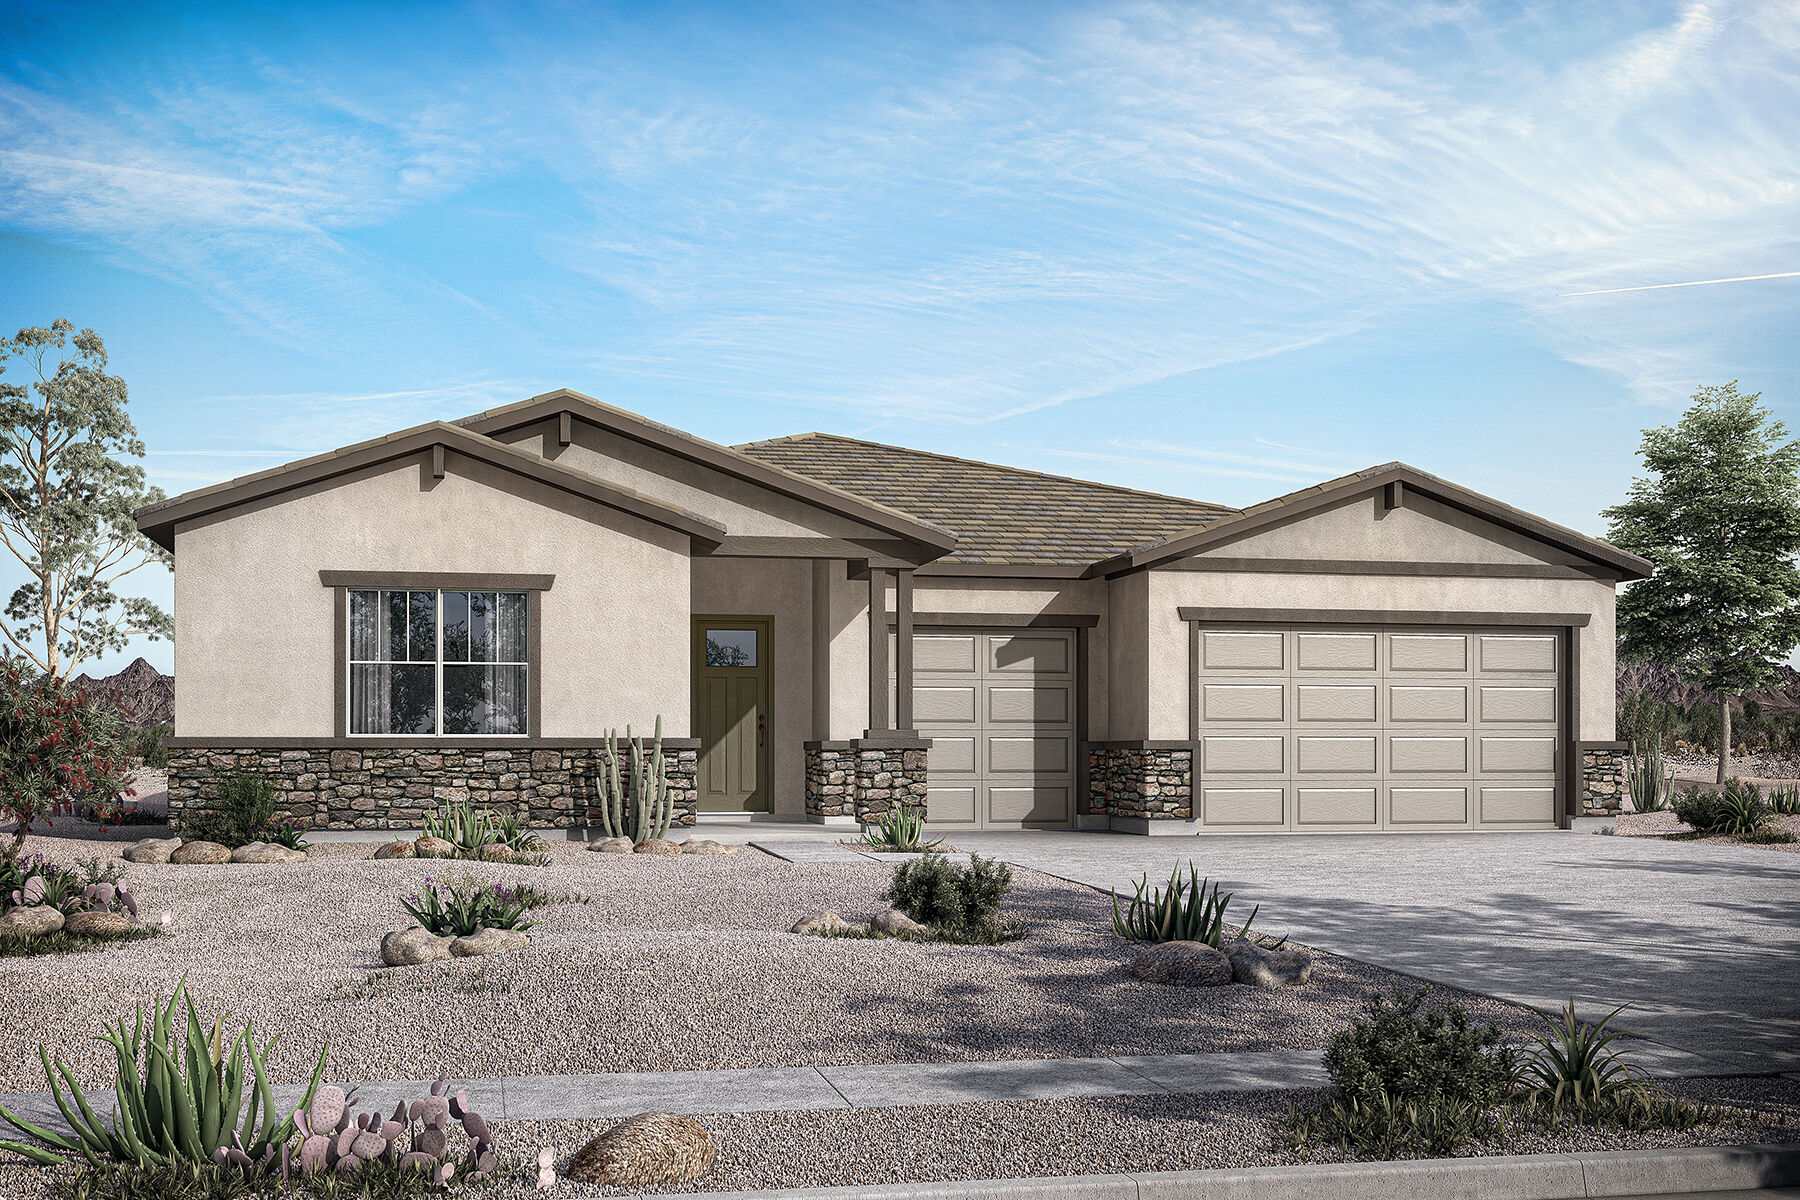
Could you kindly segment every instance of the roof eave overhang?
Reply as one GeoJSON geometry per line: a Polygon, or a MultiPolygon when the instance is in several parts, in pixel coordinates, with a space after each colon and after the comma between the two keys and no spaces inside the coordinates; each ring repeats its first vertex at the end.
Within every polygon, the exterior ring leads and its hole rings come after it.
{"type": "Polygon", "coordinates": [[[177,525],[365,468],[412,456],[436,447],[473,458],[568,493],[612,507],[689,536],[705,547],[718,544],[725,536],[724,527],[704,517],[569,469],[452,424],[436,422],[167,499],[139,509],[133,514],[139,530],[157,544],[172,551],[177,525]]]}
{"type": "Polygon", "coordinates": [[[1353,477],[1324,487],[1298,500],[1224,517],[1173,538],[1095,563],[1085,574],[1092,578],[1108,578],[1152,568],[1270,526],[1274,526],[1335,503],[1397,484],[1457,509],[1577,555],[1617,573],[1622,581],[1647,578],[1654,572],[1651,562],[1606,543],[1407,466],[1400,466],[1353,477]]]}
{"type": "Polygon", "coordinates": [[[766,488],[907,539],[942,555],[956,549],[957,538],[952,532],[842,490],[757,461],[730,448],[712,443],[568,389],[560,389],[522,402],[457,420],[457,425],[489,437],[569,412],[571,417],[766,488]]]}

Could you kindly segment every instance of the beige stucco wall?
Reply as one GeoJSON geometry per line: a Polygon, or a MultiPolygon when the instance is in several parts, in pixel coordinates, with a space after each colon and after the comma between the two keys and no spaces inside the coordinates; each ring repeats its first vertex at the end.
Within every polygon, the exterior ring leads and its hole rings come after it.
{"type": "Polygon", "coordinates": [[[1109,646],[1109,711],[1104,738],[1096,732],[1093,740],[1140,740],[1150,737],[1150,643],[1148,627],[1149,599],[1149,575],[1142,572],[1107,580],[1107,594],[1112,633],[1109,646]]]}
{"type": "Polygon", "coordinates": [[[691,610],[694,615],[772,617],[773,667],[771,686],[773,711],[768,715],[767,734],[772,752],[772,812],[804,813],[804,742],[810,738],[813,719],[813,573],[811,559],[718,559],[698,558],[692,562],[691,610]]]}
{"type": "Polygon", "coordinates": [[[869,677],[868,581],[848,579],[846,563],[838,559],[827,564],[824,585],[830,606],[820,630],[828,637],[829,703],[825,718],[826,730],[820,740],[847,740],[860,737],[869,725],[870,704],[869,677]]]}
{"type": "Polygon", "coordinates": [[[1570,565],[1585,562],[1570,553],[1448,506],[1414,491],[1407,491],[1403,507],[1385,511],[1380,494],[1367,493],[1292,521],[1210,547],[1207,555],[1225,557],[1462,563],[1570,565]]]}
{"type": "Polygon", "coordinates": [[[534,737],[592,737],[613,726],[648,728],[660,713],[666,736],[686,737],[690,723],[687,536],[455,453],[447,454],[447,475],[434,482],[427,452],[177,527],[175,593],[176,732],[178,736],[331,737],[336,714],[334,594],[319,581],[319,570],[553,574],[556,582],[542,600],[541,725],[534,737]]]}
{"type": "Polygon", "coordinates": [[[624,437],[577,419],[572,422],[572,442],[566,447],[557,444],[555,420],[542,421],[501,434],[495,438],[610,482],[721,523],[732,536],[817,536],[851,539],[890,539],[894,536],[800,500],[624,437]]]}

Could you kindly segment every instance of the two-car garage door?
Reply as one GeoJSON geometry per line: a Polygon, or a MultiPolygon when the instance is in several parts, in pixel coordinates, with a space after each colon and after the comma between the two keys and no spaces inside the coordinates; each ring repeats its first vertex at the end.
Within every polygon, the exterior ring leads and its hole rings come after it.
{"type": "Polygon", "coordinates": [[[1565,694],[1558,633],[1548,629],[1291,627],[1202,628],[1198,627],[1199,817],[1204,830],[1338,829],[1549,828],[1557,824],[1560,729],[1565,694]]]}

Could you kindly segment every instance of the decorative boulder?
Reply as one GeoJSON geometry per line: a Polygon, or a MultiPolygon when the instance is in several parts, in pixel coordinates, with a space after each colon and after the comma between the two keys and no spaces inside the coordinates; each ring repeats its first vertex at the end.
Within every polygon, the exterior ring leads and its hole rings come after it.
{"type": "Polygon", "coordinates": [[[827,909],[818,911],[803,918],[790,928],[791,933],[807,935],[819,935],[852,931],[857,931],[858,927],[846,921],[832,910],[827,909]]]}
{"type": "Polygon", "coordinates": [[[251,842],[232,851],[229,860],[234,863],[263,864],[305,862],[308,857],[304,851],[277,844],[251,842]]]}
{"type": "Polygon", "coordinates": [[[207,865],[231,862],[232,851],[223,845],[215,842],[205,841],[186,842],[170,854],[168,862],[185,865],[196,864],[207,865]]]}
{"type": "Polygon", "coordinates": [[[453,858],[457,852],[454,844],[443,838],[427,835],[416,839],[413,844],[416,857],[423,858],[453,858]]]}
{"type": "Polygon", "coordinates": [[[668,839],[651,838],[637,844],[634,848],[634,853],[641,854],[657,854],[668,855],[679,854],[683,852],[680,844],[668,839]]]}
{"type": "Polygon", "coordinates": [[[500,843],[490,843],[480,848],[479,859],[486,861],[510,861],[514,856],[513,850],[507,845],[500,843]]]}
{"type": "Polygon", "coordinates": [[[1226,945],[1225,949],[1235,982],[1257,987],[1270,988],[1305,985],[1311,980],[1312,956],[1304,951],[1270,950],[1241,937],[1226,945]]]}
{"type": "Polygon", "coordinates": [[[416,857],[416,847],[414,842],[405,840],[399,840],[379,846],[372,857],[376,860],[403,859],[410,859],[416,857]]]}
{"type": "Polygon", "coordinates": [[[618,854],[630,854],[634,852],[635,846],[631,839],[623,837],[601,838],[590,844],[587,849],[591,852],[618,854]]]}
{"type": "Polygon", "coordinates": [[[415,965],[450,958],[450,939],[438,936],[421,927],[414,926],[389,932],[382,941],[381,951],[383,962],[389,966],[415,965]]]}
{"type": "Polygon", "coordinates": [[[1148,947],[1139,954],[1132,966],[1132,974],[1145,981],[1165,985],[1191,987],[1212,987],[1232,983],[1233,969],[1231,961],[1224,953],[1200,942],[1188,941],[1170,941],[1148,947]]]}
{"type": "Polygon", "coordinates": [[[84,911],[67,916],[62,927],[64,932],[72,935],[102,938],[117,938],[128,934],[137,926],[124,914],[107,911],[84,911]]]}
{"type": "Polygon", "coordinates": [[[713,1168],[717,1153],[707,1129],[691,1116],[647,1111],[614,1126],[588,1142],[572,1157],[567,1173],[570,1178],[587,1183],[630,1188],[640,1188],[673,1184],[696,1179],[713,1168]]]}
{"type": "Polygon", "coordinates": [[[738,849],[734,846],[726,845],[710,839],[690,839],[680,843],[682,853],[692,855],[724,855],[735,854],[738,849]]]}
{"type": "Polygon", "coordinates": [[[169,862],[172,852],[182,845],[181,838],[145,838],[124,850],[123,857],[130,862],[144,864],[165,864],[169,862]]]}
{"type": "Polygon", "coordinates": [[[890,908],[876,916],[870,923],[870,929],[890,935],[913,934],[922,934],[927,932],[925,927],[897,908],[890,908]]]}
{"type": "Polygon", "coordinates": [[[15,906],[0,916],[0,936],[14,936],[37,937],[54,933],[64,928],[65,922],[64,914],[57,909],[47,905],[15,906]]]}
{"type": "Polygon", "coordinates": [[[455,938],[450,941],[448,949],[452,957],[468,957],[527,948],[530,943],[529,937],[522,931],[483,927],[475,934],[455,938]]]}

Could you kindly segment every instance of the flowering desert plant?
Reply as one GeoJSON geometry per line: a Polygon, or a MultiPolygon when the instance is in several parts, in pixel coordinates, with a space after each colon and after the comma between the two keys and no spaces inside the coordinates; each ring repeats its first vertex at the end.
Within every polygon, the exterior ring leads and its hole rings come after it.
{"type": "Polygon", "coordinates": [[[0,658],[0,817],[14,826],[10,843],[0,847],[0,858],[16,859],[34,822],[47,820],[60,805],[111,803],[124,788],[130,765],[128,732],[120,715],[110,703],[71,688],[59,679],[36,675],[14,657],[0,658]]]}

